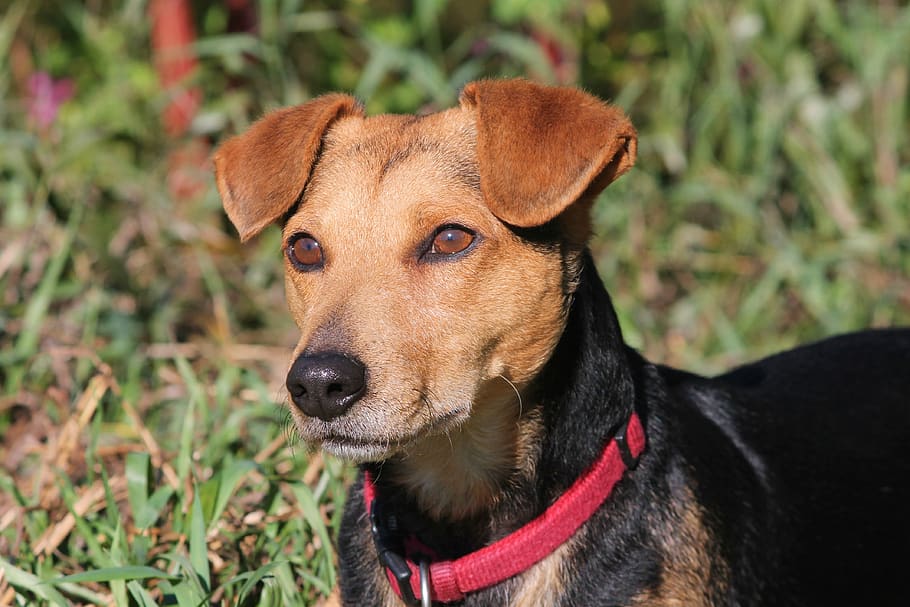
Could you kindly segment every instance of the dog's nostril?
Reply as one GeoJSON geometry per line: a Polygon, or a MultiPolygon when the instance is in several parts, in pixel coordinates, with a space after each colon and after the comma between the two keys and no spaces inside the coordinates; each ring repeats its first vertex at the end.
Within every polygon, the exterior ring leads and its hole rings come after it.
{"type": "Polygon", "coordinates": [[[294,403],[304,414],[328,421],[343,414],[362,396],[365,390],[365,369],[360,362],[339,354],[327,353],[300,357],[292,365],[287,378],[287,387],[294,403]]]}
{"type": "Polygon", "coordinates": [[[292,397],[300,397],[305,395],[307,391],[305,387],[300,383],[294,383],[288,382],[288,389],[292,397]]]}

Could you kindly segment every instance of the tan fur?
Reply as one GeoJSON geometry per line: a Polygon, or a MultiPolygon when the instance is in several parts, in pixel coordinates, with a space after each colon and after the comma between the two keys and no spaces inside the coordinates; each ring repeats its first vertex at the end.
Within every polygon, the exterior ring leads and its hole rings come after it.
{"type": "Polygon", "coordinates": [[[317,603],[317,607],[342,607],[339,587],[336,585],[329,596],[323,598],[317,603]]]}
{"type": "Polygon", "coordinates": [[[572,549],[573,542],[570,540],[562,545],[555,551],[538,563],[521,576],[521,582],[510,598],[510,606],[515,607],[540,607],[557,603],[555,598],[562,595],[564,589],[563,578],[563,565],[567,556],[572,549]]]}
{"type": "Polygon", "coordinates": [[[378,603],[386,607],[400,607],[404,604],[400,598],[394,592],[391,585],[388,581],[385,571],[380,568],[376,568],[376,579],[374,583],[375,588],[379,589],[378,603]]]}
{"type": "Polygon", "coordinates": [[[486,394],[478,395],[475,400],[484,405],[477,408],[463,425],[454,431],[426,438],[397,458],[398,465],[389,470],[396,482],[411,489],[421,509],[437,518],[461,519],[469,517],[494,503],[501,488],[499,483],[522,462],[528,460],[529,443],[523,441],[523,433],[519,432],[519,408],[514,389],[505,381],[491,382],[486,394]]]}
{"type": "Polygon", "coordinates": [[[661,574],[660,586],[635,598],[631,604],[652,607],[709,607],[714,604],[711,599],[711,581],[715,588],[722,585],[727,573],[723,571],[713,571],[711,563],[711,539],[703,522],[701,508],[688,487],[682,499],[671,501],[671,518],[654,525],[659,531],[665,559],[661,574]]]}

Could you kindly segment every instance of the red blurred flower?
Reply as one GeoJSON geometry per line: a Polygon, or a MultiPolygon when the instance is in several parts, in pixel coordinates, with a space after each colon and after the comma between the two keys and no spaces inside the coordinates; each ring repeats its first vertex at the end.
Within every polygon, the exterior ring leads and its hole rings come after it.
{"type": "Polygon", "coordinates": [[[28,89],[27,105],[29,118],[42,129],[46,129],[55,121],[61,106],[73,96],[75,89],[73,82],[69,79],[54,80],[48,73],[43,71],[30,74],[27,85],[28,89]]]}

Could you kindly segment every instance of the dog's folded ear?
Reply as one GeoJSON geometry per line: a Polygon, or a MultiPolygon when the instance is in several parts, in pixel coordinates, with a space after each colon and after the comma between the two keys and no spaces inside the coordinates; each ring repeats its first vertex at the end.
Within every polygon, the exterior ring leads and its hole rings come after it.
{"type": "Polygon", "coordinates": [[[241,240],[246,241],[286,214],[298,200],[309,178],[318,154],[324,133],[333,121],[345,115],[362,115],[362,110],[354,98],[340,94],[330,94],[315,99],[305,104],[272,112],[255,123],[243,134],[233,137],[220,146],[214,156],[216,182],[226,213],[240,234],[241,240]]]}
{"type": "Polygon", "coordinates": [[[463,90],[460,99],[461,107],[475,109],[477,116],[477,152],[483,193],[492,212],[502,221],[520,227],[539,226],[554,218],[583,195],[595,195],[634,164],[637,144],[636,131],[622,111],[576,89],[544,86],[520,80],[486,80],[469,83],[463,90]]]}

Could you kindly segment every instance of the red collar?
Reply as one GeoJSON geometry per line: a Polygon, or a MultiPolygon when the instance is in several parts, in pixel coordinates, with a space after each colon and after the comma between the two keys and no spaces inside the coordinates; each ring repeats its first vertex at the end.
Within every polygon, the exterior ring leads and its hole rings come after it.
{"type": "Polygon", "coordinates": [[[432,601],[446,603],[462,600],[466,594],[497,584],[526,570],[550,554],[570,538],[581,525],[588,520],[607,498],[626,470],[634,468],[645,445],[644,429],[635,412],[607,444],[600,458],[561,496],[538,517],[513,533],[483,548],[452,561],[415,562],[388,548],[387,531],[382,526],[375,510],[376,489],[370,471],[365,471],[363,490],[367,511],[371,518],[373,534],[380,560],[397,595],[410,605],[419,605],[422,596],[421,587],[429,588],[432,601]]]}

